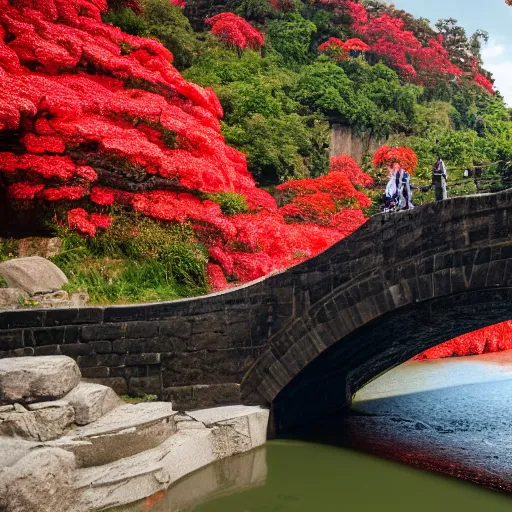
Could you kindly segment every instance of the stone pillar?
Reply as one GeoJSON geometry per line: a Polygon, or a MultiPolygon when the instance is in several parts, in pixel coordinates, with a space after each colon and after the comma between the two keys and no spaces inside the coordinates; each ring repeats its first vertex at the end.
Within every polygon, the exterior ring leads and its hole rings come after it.
{"type": "Polygon", "coordinates": [[[435,192],[435,197],[436,201],[444,200],[448,198],[447,193],[446,180],[446,176],[443,174],[435,174],[435,172],[432,176],[432,181],[434,186],[435,192]]]}

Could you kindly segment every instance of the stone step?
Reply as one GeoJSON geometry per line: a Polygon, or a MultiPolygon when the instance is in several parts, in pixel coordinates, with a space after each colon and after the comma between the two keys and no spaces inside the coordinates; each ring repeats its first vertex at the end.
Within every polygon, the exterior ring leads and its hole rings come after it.
{"type": "Polygon", "coordinates": [[[173,411],[171,403],[149,402],[135,405],[129,404],[123,405],[114,409],[99,419],[85,426],[76,428],[60,439],[47,443],[47,446],[63,448],[74,453],[76,458],[77,467],[101,466],[136,454],[156,447],[176,432],[176,423],[173,418],[177,413],[173,411]]]}
{"type": "Polygon", "coordinates": [[[77,470],[77,487],[81,493],[81,506],[86,510],[100,510],[120,506],[143,499],[167,488],[187,475],[218,460],[247,452],[265,443],[269,411],[260,407],[237,406],[219,408],[176,416],[177,432],[158,446],[144,452],[98,467],[89,467],[77,470]],[[206,419],[208,427],[201,421],[196,420],[190,415],[201,416],[206,419]]]}
{"type": "Polygon", "coordinates": [[[74,360],[66,356],[43,356],[41,357],[21,357],[0,359],[0,405],[17,402],[31,403],[43,400],[50,400],[59,399],[72,390],[80,381],[81,376],[79,368],[74,360]]]}
{"type": "Polygon", "coordinates": [[[11,411],[7,410],[0,412],[0,435],[12,437],[18,437],[26,440],[43,442],[53,440],[58,438],[66,433],[74,422],[75,415],[73,407],[63,400],[57,401],[42,402],[35,404],[30,404],[27,409],[19,404],[14,404],[11,411]]]}

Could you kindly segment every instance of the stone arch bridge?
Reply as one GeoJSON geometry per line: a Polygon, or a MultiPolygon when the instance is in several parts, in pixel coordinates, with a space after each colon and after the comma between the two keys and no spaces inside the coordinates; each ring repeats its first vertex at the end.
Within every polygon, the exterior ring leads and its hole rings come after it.
{"type": "Polygon", "coordinates": [[[65,353],[77,359],[85,377],[99,379],[123,390],[153,392],[183,408],[242,402],[272,404],[277,429],[283,429],[347,406],[354,392],[374,377],[430,347],[479,328],[512,319],[512,189],[496,194],[460,197],[395,214],[377,214],[355,233],[316,257],[290,269],[233,290],[199,298],[158,304],[75,309],[0,312],[0,357],[65,353]]]}

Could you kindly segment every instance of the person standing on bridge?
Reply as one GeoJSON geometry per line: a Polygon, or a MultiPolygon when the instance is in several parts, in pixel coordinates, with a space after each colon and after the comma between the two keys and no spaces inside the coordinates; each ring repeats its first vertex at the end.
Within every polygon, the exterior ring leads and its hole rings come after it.
{"type": "Polygon", "coordinates": [[[400,209],[413,209],[411,185],[411,179],[409,173],[397,162],[395,162],[392,167],[392,171],[394,175],[397,193],[398,193],[400,209]]]}
{"type": "Polygon", "coordinates": [[[445,164],[439,156],[433,168],[432,175],[432,183],[434,187],[435,191],[435,197],[436,201],[439,201],[447,199],[447,170],[445,164]]]}

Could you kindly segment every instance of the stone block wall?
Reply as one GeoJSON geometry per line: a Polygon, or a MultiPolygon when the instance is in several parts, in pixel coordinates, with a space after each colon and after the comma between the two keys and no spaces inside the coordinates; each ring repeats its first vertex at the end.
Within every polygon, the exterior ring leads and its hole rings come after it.
{"type": "Polygon", "coordinates": [[[185,300],[159,304],[104,308],[98,307],[63,309],[0,311],[0,358],[25,356],[66,355],[76,360],[84,377],[112,387],[119,393],[139,393],[156,394],[162,399],[171,401],[179,408],[188,409],[211,406],[240,403],[240,383],[243,376],[265,348],[268,336],[277,330],[283,314],[291,315],[293,309],[278,290],[264,300],[261,295],[245,287],[231,293],[218,294],[195,300],[185,300]]]}
{"type": "Polygon", "coordinates": [[[331,129],[331,137],[330,156],[334,157],[346,154],[352,157],[361,165],[366,155],[373,155],[380,146],[387,141],[384,139],[375,139],[369,135],[356,135],[350,127],[334,124],[331,129]]]}
{"type": "MultiPolygon", "coordinates": [[[[351,336],[356,336],[370,323],[385,321],[385,316],[408,306],[416,311],[429,301],[486,290],[508,290],[512,285],[512,189],[501,193],[456,198],[423,206],[412,211],[374,216],[356,232],[316,257],[287,270],[233,290],[202,297],[165,303],[129,306],[7,311],[0,312],[0,357],[64,354],[76,359],[85,378],[96,379],[115,388],[119,392],[138,392],[156,394],[162,399],[171,400],[178,408],[187,409],[243,402],[249,404],[270,403],[321,354],[351,336]]],[[[392,338],[383,340],[378,356],[373,355],[374,345],[359,354],[384,357],[377,367],[383,370],[399,363],[396,357],[386,357],[392,338]]],[[[352,389],[350,383],[373,377],[369,370],[355,380],[346,371],[347,397],[352,389]]],[[[425,340],[416,346],[419,352],[429,347],[425,340]]],[[[454,316],[456,322],[463,323],[464,317],[454,316]]],[[[491,292],[490,304],[497,309],[491,292]]]]}

